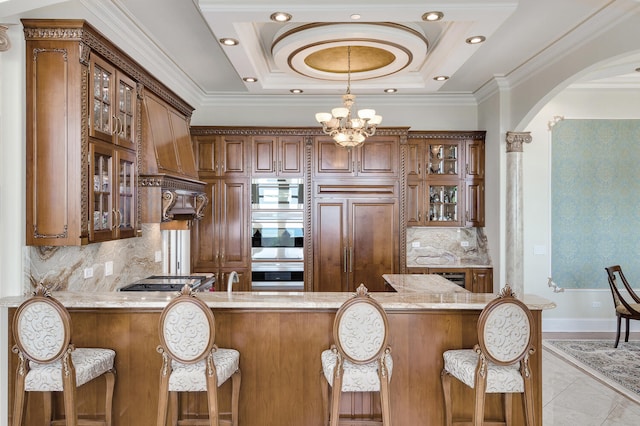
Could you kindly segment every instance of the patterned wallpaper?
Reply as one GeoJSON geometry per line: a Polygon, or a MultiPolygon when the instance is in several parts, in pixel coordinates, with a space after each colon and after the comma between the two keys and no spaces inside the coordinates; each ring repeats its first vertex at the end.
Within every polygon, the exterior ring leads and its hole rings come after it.
{"type": "Polygon", "coordinates": [[[557,123],[552,130],[551,202],[552,210],[551,226],[552,230],[552,278],[559,287],[581,289],[608,288],[605,267],[619,264],[634,287],[640,284],[640,120],[577,120],[567,119],[557,123]]]}

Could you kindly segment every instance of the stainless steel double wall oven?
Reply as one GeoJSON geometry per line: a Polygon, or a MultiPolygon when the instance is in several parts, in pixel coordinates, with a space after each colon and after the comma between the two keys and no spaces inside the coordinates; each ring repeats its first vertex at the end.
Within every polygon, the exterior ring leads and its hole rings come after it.
{"type": "Polygon", "coordinates": [[[252,180],[252,291],[304,291],[304,220],[304,184],[302,178],[258,178],[252,180]]]}

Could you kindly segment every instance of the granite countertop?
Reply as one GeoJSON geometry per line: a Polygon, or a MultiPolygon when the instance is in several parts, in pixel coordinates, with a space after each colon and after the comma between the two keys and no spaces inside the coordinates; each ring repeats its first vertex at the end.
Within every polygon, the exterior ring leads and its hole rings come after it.
{"type": "MultiPolygon", "coordinates": [[[[409,274],[392,274],[382,276],[395,288],[396,292],[376,292],[371,295],[381,303],[385,310],[414,310],[459,309],[477,310],[483,308],[496,295],[472,293],[437,275],[409,274]]],[[[232,308],[259,309],[338,309],[353,293],[340,292],[203,292],[198,294],[211,308],[218,309],[232,308]]],[[[178,293],[172,292],[85,292],[57,291],[52,294],[68,308],[75,309],[162,309],[178,293]]],[[[544,298],[532,295],[525,295],[523,300],[531,310],[551,309],[555,307],[554,303],[544,298]]],[[[14,296],[0,299],[0,307],[5,308],[18,307],[28,296],[14,296]]]]}

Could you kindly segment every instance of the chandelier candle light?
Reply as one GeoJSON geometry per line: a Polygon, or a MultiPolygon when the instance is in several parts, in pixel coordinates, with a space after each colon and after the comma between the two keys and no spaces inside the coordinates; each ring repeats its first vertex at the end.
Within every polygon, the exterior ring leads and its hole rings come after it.
{"type": "Polygon", "coordinates": [[[340,107],[332,109],[331,113],[323,112],[315,114],[316,120],[322,125],[324,133],[330,135],[338,145],[348,148],[356,147],[364,142],[366,138],[375,134],[376,128],[381,122],[382,117],[376,114],[374,109],[362,109],[357,112],[358,118],[352,118],[351,109],[355,101],[355,96],[350,93],[351,71],[351,46],[347,46],[347,87],[346,94],[342,96],[344,107],[340,107]]]}

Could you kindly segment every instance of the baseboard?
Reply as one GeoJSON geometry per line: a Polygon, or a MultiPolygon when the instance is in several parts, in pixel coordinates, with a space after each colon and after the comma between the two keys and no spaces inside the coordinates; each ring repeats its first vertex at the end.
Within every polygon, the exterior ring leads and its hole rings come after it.
{"type": "MultiPolygon", "coordinates": [[[[557,318],[546,319],[542,318],[542,332],[616,332],[616,319],[593,319],[557,318]]],[[[630,323],[630,332],[640,331],[640,321],[632,321],[630,323]]],[[[622,332],[624,332],[624,321],[622,327],[622,332]]]]}

